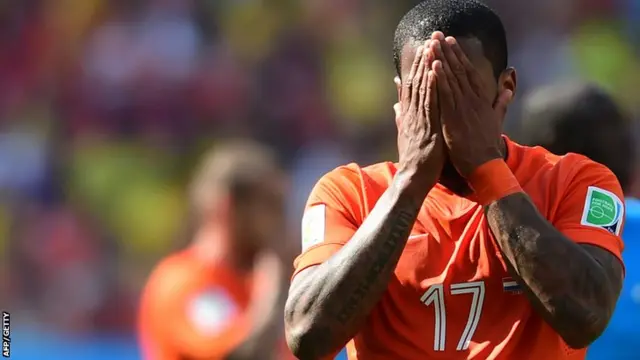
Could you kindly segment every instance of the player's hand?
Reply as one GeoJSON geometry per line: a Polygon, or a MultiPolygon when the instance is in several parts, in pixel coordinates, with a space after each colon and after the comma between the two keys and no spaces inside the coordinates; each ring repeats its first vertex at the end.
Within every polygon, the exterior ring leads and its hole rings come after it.
{"type": "Polygon", "coordinates": [[[494,96],[488,92],[479,73],[463,52],[458,42],[452,37],[445,38],[441,32],[437,32],[431,37],[435,44],[435,52],[436,58],[432,66],[436,74],[440,104],[442,126],[444,138],[451,159],[458,172],[463,176],[469,176],[477,167],[490,160],[502,157],[500,144],[502,131],[502,121],[508,104],[513,96],[513,92],[509,90],[501,91],[494,103],[494,96]]]}
{"type": "Polygon", "coordinates": [[[444,141],[442,136],[438,103],[438,94],[435,74],[431,69],[431,63],[435,56],[433,48],[428,43],[417,49],[410,73],[401,85],[402,86],[400,102],[394,105],[398,135],[399,171],[405,171],[414,176],[421,182],[425,181],[424,186],[435,183],[440,175],[445,159],[444,141]]]}

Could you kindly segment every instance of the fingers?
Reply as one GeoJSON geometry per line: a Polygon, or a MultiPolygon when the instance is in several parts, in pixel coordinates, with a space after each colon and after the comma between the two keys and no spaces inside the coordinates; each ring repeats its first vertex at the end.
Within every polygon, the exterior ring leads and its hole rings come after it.
{"type": "Polygon", "coordinates": [[[406,79],[404,81],[402,93],[402,97],[401,102],[404,110],[411,104],[413,78],[414,78],[419,66],[420,62],[422,58],[423,50],[423,46],[419,46],[417,50],[411,67],[410,72],[406,79]]]}
{"type": "Polygon", "coordinates": [[[436,74],[434,70],[428,70],[427,79],[427,86],[426,95],[428,100],[426,103],[425,108],[430,124],[430,126],[434,126],[439,129],[440,125],[439,105],[438,96],[438,91],[437,87],[436,74]]]}
{"type": "Polygon", "coordinates": [[[470,89],[471,87],[467,76],[467,72],[465,68],[453,49],[453,44],[458,44],[454,37],[447,37],[444,42],[440,42],[446,61],[445,68],[449,68],[456,80],[459,88],[464,93],[466,89],[470,89]]]}
{"type": "Polygon", "coordinates": [[[443,67],[446,74],[456,81],[450,81],[452,92],[456,96],[462,94],[471,93],[478,97],[486,93],[483,86],[482,80],[474,66],[465,54],[456,39],[452,37],[445,37],[442,32],[437,31],[433,33],[431,39],[440,43],[440,47],[437,48],[436,54],[436,58],[443,61],[443,67]]]}
{"type": "Polygon", "coordinates": [[[445,71],[442,61],[438,59],[433,61],[432,67],[435,74],[438,95],[440,107],[440,111],[443,113],[447,113],[451,114],[455,109],[455,102],[452,89],[450,84],[449,77],[445,71]]]}
{"type": "MultiPolygon", "coordinates": [[[[440,60],[444,74],[448,81],[448,87],[450,90],[450,95],[461,101],[462,97],[462,91],[459,83],[456,76],[452,71],[452,68],[448,61],[447,54],[446,56],[445,50],[448,49],[447,51],[451,51],[446,44],[445,38],[443,32],[436,32],[432,35],[432,39],[435,55],[436,53],[436,59],[440,60]]],[[[442,76],[439,80],[439,83],[443,81],[442,76]]],[[[454,102],[455,105],[455,99],[454,102]]]]}
{"type": "Polygon", "coordinates": [[[425,73],[426,63],[425,65],[426,59],[427,47],[421,47],[416,51],[421,52],[418,67],[412,81],[412,105],[416,107],[420,112],[423,107],[424,101],[424,94],[426,89],[422,87],[423,79],[426,81],[425,73]]]}
{"type": "Polygon", "coordinates": [[[472,88],[477,95],[481,96],[486,93],[483,89],[483,84],[479,74],[471,62],[463,51],[456,39],[452,37],[449,37],[447,43],[452,50],[455,56],[458,60],[466,72],[466,76],[472,88]]]}
{"type": "Polygon", "coordinates": [[[449,112],[455,109],[454,91],[453,89],[451,80],[455,79],[452,74],[447,74],[444,65],[445,57],[443,51],[442,44],[445,38],[442,32],[437,31],[432,34],[432,45],[436,58],[431,65],[435,76],[440,103],[440,110],[449,112]]]}
{"type": "Polygon", "coordinates": [[[423,65],[422,72],[422,78],[419,87],[419,103],[418,105],[420,110],[424,111],[426,108],[428,100],[427,94],[428,82],[428,75],[430,70],[431,64],[430,58],[432,60],[433,55],[429,45],[425,44],[424,52],[423,56],[422,65],[423,65]]]}

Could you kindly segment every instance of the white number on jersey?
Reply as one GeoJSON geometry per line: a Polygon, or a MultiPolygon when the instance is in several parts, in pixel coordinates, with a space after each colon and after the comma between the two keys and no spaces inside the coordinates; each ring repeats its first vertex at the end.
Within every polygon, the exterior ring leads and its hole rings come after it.
{"type": "MultiPolygon", "coordinates": [[[[485,285],[483,281],[463,283],[452,284],[450,287],[451,294],[455,295],[472,294],[472,299],[467,322],[463,332],[457,344],[456,350],[461,351],[467,350],[471,340],[477,328],[480,318],[483,306],[485,294],[485,285]]],[[[446,309],[444,301],[444,289],[443,284],[435,284],[428,288],[421,298],[421,301],[428,306],[433,304],[435,309],[434,351],[444,351],[446,340],[446,309]]]]}

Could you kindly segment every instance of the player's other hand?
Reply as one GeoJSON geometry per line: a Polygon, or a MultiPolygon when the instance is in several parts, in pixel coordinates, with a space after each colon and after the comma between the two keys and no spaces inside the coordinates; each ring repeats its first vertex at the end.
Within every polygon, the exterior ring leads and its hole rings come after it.
{"type": "MultiPolygon", "coordinates": [[[[400,85],[400,102],[394,105],[398,133],[399,171],[407,174],[425,187],[435,184],[439,177],[445,160],[445,154],[444,141],[442,136],[438,103],[438,96],[435,73],[431,69],[431,63],[435,55],[432,48],[427,44],[418,48],[409,74],[400,85]]],[[[401,81],[396,77],[396,83],[401,81]]]]}
{"type": "Polygon", "coordinates": [[[488,161],[502,157],[501,148],[502,121],[508,104],[513,96],[513,92],[509,90],[504,90],[496,97],[488,92],[479,73],[464,53],[454,37],[446,37],[440,32],[435,32],[432,37],[434,44],[436,58],[432,66],[436,74],[440,104],[442,127],[444,137],[451,161],[461,175],[467,177],[479,166],[488,161]]]}

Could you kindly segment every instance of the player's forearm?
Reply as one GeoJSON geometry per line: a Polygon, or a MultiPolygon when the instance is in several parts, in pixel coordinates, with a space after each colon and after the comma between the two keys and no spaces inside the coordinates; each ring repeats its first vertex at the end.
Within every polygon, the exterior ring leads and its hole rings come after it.
{"type": "Polygon", "coordinates": [[[539,214],[535,206],[525,194],[521,192],[504,197],[485,208],[489,225],[506,260],[512,274],[524,290],[533,306],[552,328],[558,332],[570,347],[579,348],[587,346],[597,338],[605,328],[613,310],[617,297],[608,280],[605,269],[582,247],[564,236],[539,214]]]}
{"type": "Polygon", "coordinates": [[[356,334],[364,320],[385,291],[405,245],[425,196],[434,184],[413,184],[399,175],[378,201],[375,207],[349,242],[326,262],[312,269],[313,273],[307,275],[291,288],[285,311],[285,318],[287,329],[287,340],[295,355],[301,359],[317,359],[331,354],[340,348],[356,334]]]}

